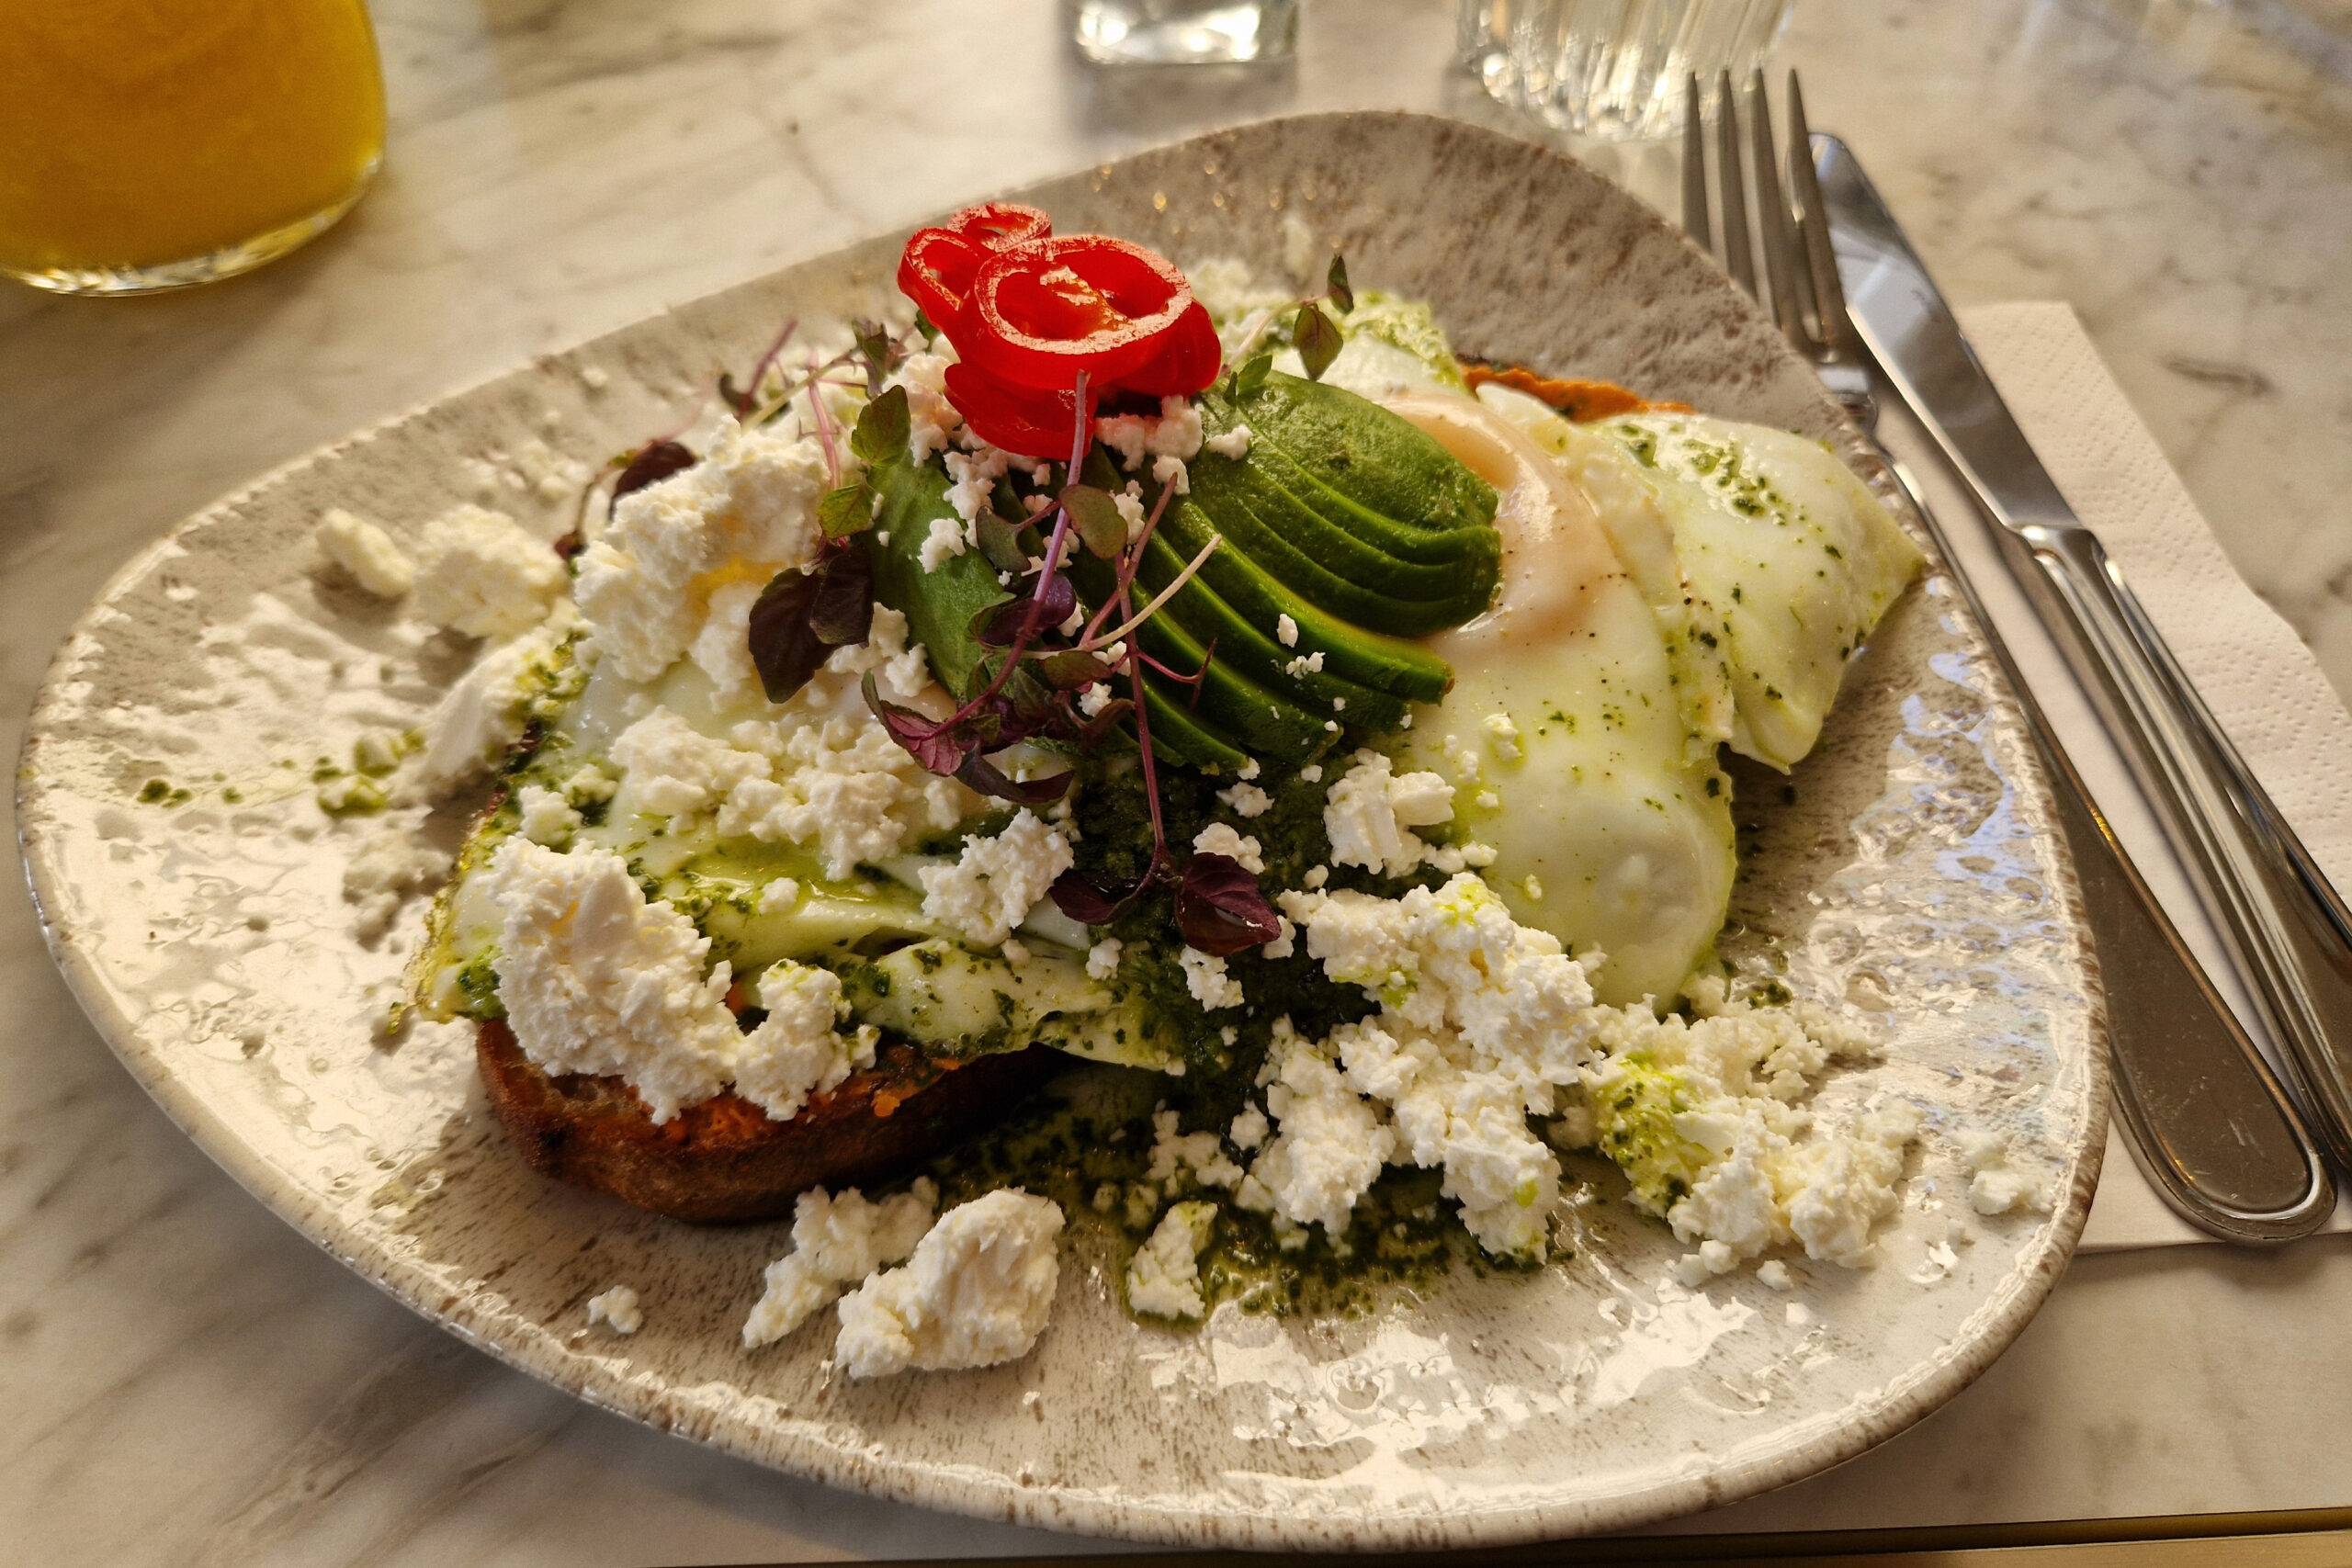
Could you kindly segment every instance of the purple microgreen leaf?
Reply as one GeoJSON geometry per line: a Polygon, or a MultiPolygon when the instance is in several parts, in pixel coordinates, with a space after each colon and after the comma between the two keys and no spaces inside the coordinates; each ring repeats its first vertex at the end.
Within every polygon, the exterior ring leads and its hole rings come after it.
{"type": "Polygon", "coordinates": [[[854,454],[870,465],[880,464],[906,455],[911,418],[905,387],[894,387],[871,399],[860,412],[849,442],[854,454]]]}
{"type": "Polygon", "coordinates": [[[870,558],[862,547],[854,544],[827,549],[816,575],[818,587],[809,609],[809,626],[819,640],[830,646],[863,645],[868,637],[875,604],[870,558]]]}
{"type": "Polygon", "coordinates": [[[1201,953],[1221,957],[1277,940],[1282,932],[1278,919],[1261,893],[1257,876],[1230,856],[1197,852],[1187,860],[1175,895],[1177,923],[1187,943],[1201,953]]]}
{"type": "Polygon", "coordinates": [[[1328,297],[1335,303],[1342,315],[1351,313],[1355,308],[1355,299],[1349,283],[1343,256],[1335,251],[1327,276],[1328,297]]]}
{"type": "Polygon", "coordinates": [[[693,451],[682,443],[672,439],[661,439],[650,443],[633,454],[621,470],[613,489],[614,501],[660,481],[692,466],[698,460],[693,451]]]}
{"type": "Polygon", "coordinates": [[[1114,672],[1107,663],[1091,654],[1071,650],[1045,654],[1036,662],[1036,672],[1047,685],[1057,691],[1076,691],[1107,679],[1114,672]]]}
{"type": "Polygon", "coordinates": [[[936,720],[880,698],[874,673],[869,671],[864,678],[861,688],[867,706],[896,741],[929,773],[943,776],[955,775],[971,749],[958,724],[936,720]]]}
{"type": "Polygon", "coordinates": [[[740,417],[750,415],[759,406],[756,395],[756,377],[752,389],[740,389],[736,385],[730,372],[722,372],[718,378],[718,389],[719,397],[740,417]]]}
{"type": "Polygon", "coordinates": [[[1309,379],[1318,381],[1340,351],[1343,340],[1339,328],[1313,301],[1300,305],[1294,325],[1294,344],[1299,353],[1309,379]]]}
{"type": "Polygon", "coordinates": [[[1111,494],[1096,487],[1080,482],[1065,487],[1059,498],[1086,547],[1099,558],[1115,558],[1127,543],[1126,524],[1111,494]]]}
{"type": "Polygon", "coordinates": [[[1091,750],[1114,732],[1134,709],[1135,704],[1128,698],[1114,698],[1089,721],[1079,734],[1078,744],[1080,750],[1091,750]]]}
{"type": "Polygon", "coordinates": [[[872,524],[875,495],[870,486],[862,481],[828,490],[819,500],[817,514],[822,532],[831,539],[843,538],[865,530],[872,524]]]}
{"type": "Polygon", "coordinates": [[[1074,870],[1064,873],[1051,886],[1048,894],[1065,915],[1088,926],[1102,926],[1112,923],[1153,881],[1151,868],[1131,882],[1104,884],[1074,870]]]}
{"type": "Polygon", "coordinates": [[[977,793],[1024,806],[1040,807],[1053,804],[1066,794],[1073,779],[1068,771],[1032,781],[1014,781],[983,755],[976,751],[967,756],[955,776],[977,793]]]}
{"type": "Polygon", "coordinates": [[[991,566],[1001,571],[1021,571],[1026,569],[1029,557],[1019,540],[1023,525],[1007,522],[991,512],[983,511],[976,520],[975,530],[979,548],[991,566]]]}
{"type": "MultiPolygon", "coordinates": [[[[980,613],[986,617],[984,625],[976,615],[975,637],[986,647],[1009,647],[1022,637],[1036,602],[1025,594],[980,613]]],[[[1042,606],[1036,608],[1034,625],[1037,636],[1053,631],[1065,622],[1077,606],[1076,591],[1066,576],[1057,572],[1047,584],[1042,606]]]]}
{"type": "Polygon", "coordinates": [[[831,647],[820,637],[811,623],[811,615],[822,583],[818,576],[788,569],[773,578],[754,604],[749,615],[749,643],[752,658],[769,702],[786,702],[812,678],[831,656],[831,647]]]}

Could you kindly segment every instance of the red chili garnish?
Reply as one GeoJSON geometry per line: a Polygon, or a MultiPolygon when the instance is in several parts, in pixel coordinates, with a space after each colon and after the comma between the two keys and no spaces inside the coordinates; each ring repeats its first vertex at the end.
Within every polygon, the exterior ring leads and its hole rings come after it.
{"type": "Polygon", "coordinates": [[[1002,382],[1049,391],[1070,388],[1082,368],[1097,385],[1111,386],[1152,362],[1165,345],[1163,341],[1193,303],[1188,282],[1172,264],[1138,245],[1101,235],[1073,235],[1031,241],[994,254],[981,266],[948,333],[962,356],[1002,382]]]}
{"type": "Polygon", "coordinates": [[[898,275],[899,286],[937,326],[945,326],[958,311],[982,263],[995,252],[1050,234],[1050,218],[1040,209],[1010,203],[986,203],[960,209],[944,224],[918,231],[903,253],[898,275]]]}
{"type": "Polygon", "coordinates": [[[1127,393],[1147,402],[1197,392],[1216,379],[1223,353],[1213,323],[1178,267],[1145,247],[1102,235],[1051,236],[1046,215],[1006,203],[965,209],[944,225],[918,231],[902,254],[898,282],[956,347],[959,360],[947,375],[946,394],[977,436],[1030,458],[1068,458],[1082,421],[1091,422],[1099,404],[1127,393]],[[1076,407],[1075,389],[1082,373],[1089,388],[1087,409],[1076,407]]]}

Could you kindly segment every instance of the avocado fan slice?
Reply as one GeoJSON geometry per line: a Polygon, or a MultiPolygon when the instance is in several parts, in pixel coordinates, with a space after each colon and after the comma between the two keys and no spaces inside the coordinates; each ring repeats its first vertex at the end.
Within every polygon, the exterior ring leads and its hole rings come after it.
{"type": "MultiPolygon", "coordinates": [[[[1388,692],[1352,682],[1313,665],[1314,653],[1285,647],[1235,611],[1215,590],[1197,577],[1155,616],[1180,626],[1196,645],[1214,647],[1216,660],[1272,692],[1292,692],[1311,715],[1340,716],[1346,724],[1385,731],[1401,726],[1408,703],[1388,692]]],[[[1148,597],[1157,594],[1181,570],[1184,560],[1157,535],[1147,547],[1136,586],[1148,597]]]]}
{"type": "Polygon", "coordinates": [[[1496,494],[1428,434],[1406,420],[1344,389],[1273,372],[1250,391],[1230,398],[1215,387],[1201,398],[1204,426],[1222,433],[1243,422],[1251,427],[1253,450],[1260,440],[1269,443],[1335,493],[1374,515],[1408,527],[1439,534],[1491,524],[1496,494]]]}

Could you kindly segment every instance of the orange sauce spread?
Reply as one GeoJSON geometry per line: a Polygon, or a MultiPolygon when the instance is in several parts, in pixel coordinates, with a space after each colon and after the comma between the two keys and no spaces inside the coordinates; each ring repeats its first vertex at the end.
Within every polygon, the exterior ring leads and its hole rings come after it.
{"type": "Polygon", "coordinates": [[[1691,412],[1687,404],[1651,400],[1610,382],[1545,378],[1521,367],[1494,367],[1474,364],[1464,366],[1464,377],[1473,390],[1487,383],[1496,383],[1537,398],[1574,423],[1585,423],[1628,413],[1691,412]]]}
{"type": "Polygon", "coordinates": [[[341,205],[359,190],[381,154],[385,107],[374,39],[363,0],[0,0],[0,265],[17,271],[151,266],[205,257],[341,205]]]}

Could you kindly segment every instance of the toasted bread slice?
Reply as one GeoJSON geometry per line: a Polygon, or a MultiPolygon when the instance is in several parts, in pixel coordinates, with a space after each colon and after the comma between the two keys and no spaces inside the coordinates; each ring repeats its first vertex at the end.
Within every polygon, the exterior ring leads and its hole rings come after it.
{"type": "Polygon", "coordinates": [[[526,1057],[503,1020],[478,1025],[478,1061],[492,1106],[527,1162],[545,1174],[681,1220],[701,1223],[761,1220],[787,1214],[800,1190],[872,1181],[905,1168],[1001,1112],[1069,1059],[1044,1046],[961,1060],[931,1057],[908,1043],[888,1043],[874,1066],[813,1099],[789,1122],[777,1122],[756,1105],[729,1092],[701,1102],[660,1126],[621,1077],[548,1074],[526,1057]]]}

